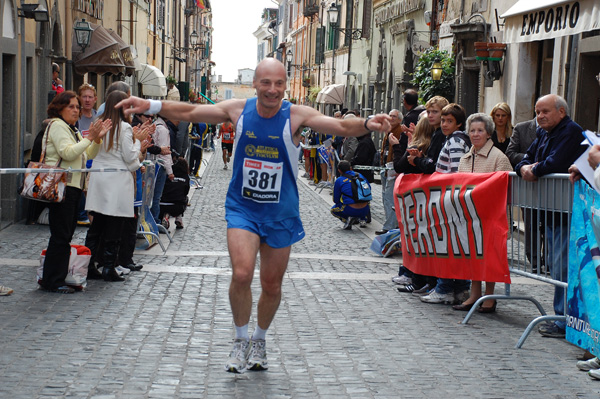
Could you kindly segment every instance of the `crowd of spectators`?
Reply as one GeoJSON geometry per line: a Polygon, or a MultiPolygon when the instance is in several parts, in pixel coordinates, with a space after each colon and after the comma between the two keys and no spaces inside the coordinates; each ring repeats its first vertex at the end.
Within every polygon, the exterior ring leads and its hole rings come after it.
{"type": "MultiPolygon", "coordinates": [[[[570,165],[583,153],[581,127],[569,118],[568,106],[562,98],[556,95],[548,95],[540,98],[535,107],[537,117],[530,121],[519,123],[513,129],[511,108],[505,103],[500,103],[493,107],[489,115],[479,113],[466,117],[464,109],[458,104],[449,104],[444,97],[433,97],[427,103],[416,124],[411,123],[399,138],[393,131],[389,135],[389,142],[392,147],[394,171],[398,173],[484,173],[498,171],[514,171],[526,181],[536,181],[539,177],[552,173],[566,173],[570,165]]],[[[568,262],[567,246],[568,238],[568,218],[558,212],[549,212],[537,218],[538,213],[531,210],[522,210],[525,223],[526,255],[534,271],[539,267],[547,267],[552,279],[566,282],[568,262]],[[547,253],[547,259],[543,258],[542,253],[547,253]]],[[[494,293],[494,282],[487,282],[483,293],[481,281],[453,280],[417,275],[401,265],[398,275],[391,280],[398,285],[398,291],[419,295],[422,302],[452,304],[455,310],[468,311],[483,294],[490,295],[494,293]]],[[[558,321],[542,325],[538,330],[542,335],[552,337],[565,337],[565,322],[558,321]]],[[[556,314],[564,315],[564,290],[560,287],[555,288],[554,309],[556,314]]],[[[496,301],[487,299],[477,311],[487,313],[496,312],[496,301]]]]}
{"type": "MultiPolygon", "coordinates": [[[[117,168],[117,172],[70,173],[65,202],[41,206],[32,202],[28,223],[37,221],[42,208],[47,207],[51,235],[48,244],[41,277],[38,282],[42,289],[53,292],[70,294],[81,288],[65,283],[71,251],[70,245],[77,224],[88,226],[85,243],[92,255],[88,270],[87,280],[124,281],[124,276],[143,267],[132,260],[136,243],[139,207],[141,203],[142,175],[146,170],[141,161],[150,160],[155,166],[154,190],[150,211],[154,222],[167,228],[173,219],[177,229],[183,228],[183,215],[187,206],[191,175],[197,178],[202,156],[202,147],[192,145],[203,140],[215,129],[207,125],[194,124],[163,118],[159,115],[135,115],[128,117],[115,105],[130,95],[130,88],[125,82],[117,81],[110,85],[105,94],[106,101],[96,111],[97,92],[92,84],[84,83],[77,92],[64,91],[56,95],[48,108],[48,117],[34,144],[31,159],[37,161],[45,156],[45,163],[61,162],[61,166],[79,170],[87,168],[117,168]],[[191,172],[185,157],[187,153],[194,162],[194,168],[191,172]]],[[[9,295],[13,291],[6,287],[0,287],[0,295],[9,295]]]]}

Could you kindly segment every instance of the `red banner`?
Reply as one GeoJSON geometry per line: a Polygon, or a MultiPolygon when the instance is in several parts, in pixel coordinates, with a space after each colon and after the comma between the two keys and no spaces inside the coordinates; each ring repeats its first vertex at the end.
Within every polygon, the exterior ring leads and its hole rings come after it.
{"type": "Polygon", "coordinates": [[[508,232],[507,203],[508,171],[491,173],[418,174],[400,175],[396,180],[394,191],[395,207],[402,235],[402,253],[403,265],[418,274],[447,278],[510,283],[507,256],[507,236],[508,232]]]}

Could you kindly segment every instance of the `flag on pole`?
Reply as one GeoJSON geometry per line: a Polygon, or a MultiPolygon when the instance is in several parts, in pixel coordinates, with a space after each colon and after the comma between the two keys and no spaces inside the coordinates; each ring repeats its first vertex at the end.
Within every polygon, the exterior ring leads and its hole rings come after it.
{"type": "Polygon", "coordinates": [[[199,8],[203,9],[207,8],[205,6],[204,0],[196,0],[196,3],[199,8]]]}

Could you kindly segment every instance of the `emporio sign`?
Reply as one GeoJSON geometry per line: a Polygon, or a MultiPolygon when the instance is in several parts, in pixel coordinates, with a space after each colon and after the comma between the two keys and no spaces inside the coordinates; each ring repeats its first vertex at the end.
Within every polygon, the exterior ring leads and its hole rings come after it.
{"type": "Polygon", "coordinates": [[[545,9],[535,11],[531,13],[524,14],[522,18],[522,23],[521,36],[539,33],[542,28],[547,33],[553,31],[566,30],[567,26],[571,29],[575,29],[579,21],[581,7],[579,1],[572,4],[567,4],[545,9]]]}
{"type": "Polygon", "coordinates": [[[527,42],[554,38],[600,29],[600,3],[596,0],[565,1],[551,0],[521,0],[502,15],[505,20],[506,41],[512,43],[527,42]]]}

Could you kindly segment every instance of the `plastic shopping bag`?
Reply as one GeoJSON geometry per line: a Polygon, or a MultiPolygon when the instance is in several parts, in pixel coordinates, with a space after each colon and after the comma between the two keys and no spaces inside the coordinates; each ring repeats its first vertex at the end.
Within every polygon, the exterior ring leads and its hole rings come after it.
{"type": "Polygon", "coordinates": [[[371,250],[379,255],[386,257],[392,255],[396,253],[401,252],[401,234],[399,229],[392,229],[386,233],[378,236],[374,239],[370,247],[371,250]]]}
{"type": "MultiPolygon", "coordinates": [[[[81,289],[87,286],[87,276],[88,268],[91,258],[91,253],[90,249],[82,245],[71,245],[71,252],[68,269],[68,273],[65,279],[65,283],[70,286],[81,289]]],[[[38,283],[42,280],[43,274],[43,267],[46,254],[45,248],[41,253],[40,264],[37,271],[37,279],[38,283]]]]}

